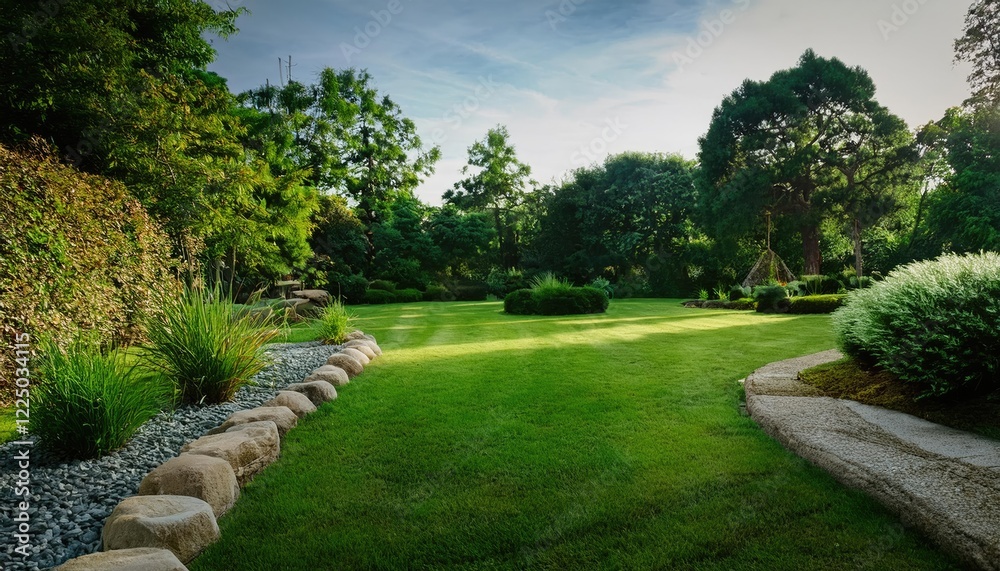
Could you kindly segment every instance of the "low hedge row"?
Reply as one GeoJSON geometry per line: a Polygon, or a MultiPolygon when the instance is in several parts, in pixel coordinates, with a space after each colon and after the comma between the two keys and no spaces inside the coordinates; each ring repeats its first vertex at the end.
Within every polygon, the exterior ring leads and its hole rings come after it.
{"type": "Polygon", "coordinates": [[[504,302],[505,312],[515,315],[566,315],[604,313],[611,302],[604,291],[589,287],[562,289],[525,289],[514,291],[506,297],[504,302]]]}
{"type": "Polygon", "coordinates": [[[832,313],[843,306],[847,297],[846,294],[834,294],[832,295],[820,295],[801,297],[796,297],[789,299],[789,306],[788,313],[795,314],[828,314],[832,313]]]}

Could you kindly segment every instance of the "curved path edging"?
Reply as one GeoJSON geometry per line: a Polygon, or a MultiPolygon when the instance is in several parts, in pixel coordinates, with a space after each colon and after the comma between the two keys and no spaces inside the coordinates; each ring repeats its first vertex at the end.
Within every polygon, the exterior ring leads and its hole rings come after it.
{"type": "Polygon", "coordinates": [[[827,471],[843,484],[865,491],[900,517],[905,524],[918,528],[946,551],[981,570],[1000,571],[1000,442],[931,423],[912,416],[850,401],[821,396],[816,389],[797,381],[799,371],[843,358],[836,350],[819,354],[773,363],[755,371],[745,381],[747,411],[763,430],[791,451],[827,471]]]}

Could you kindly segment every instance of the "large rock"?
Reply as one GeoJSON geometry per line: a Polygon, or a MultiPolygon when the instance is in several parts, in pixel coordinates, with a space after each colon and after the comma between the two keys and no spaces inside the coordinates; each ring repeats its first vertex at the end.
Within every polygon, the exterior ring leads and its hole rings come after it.
{"type": "Polygon", "coordinates": [[[102,552],[86,555],[70,560],[54,569],[54,571],[106,571],[110,569],[117,571],[188,571],[186,566],[169,550],[154,548],[135,548],[102,552]]]}
{"type": "Polygon", "coordinates": [[[361,352],[369,361],[374,360],[377,356],[373,349],[365,342],[361,341],[351,341],[345,345],[345,349],[349,349],[361,352]],[[356,345],[351,345],[351,343],[356,343],[356,345]]]}
{"type": "Polygon", "coordinates": [[[262,405],[264,407],[276,407],[283,406],[289,408],[297,417],[302,418],[316,411],[316,407],[308,397],[298,392],[285,390],[287,391],[281,391],[273,398],[262,405]]]}
{"type": "MultiPolygon", "coordinates": [[[[326,381],[316,381],[292,384],[286,387],[286,390],[300,393],[304,395],[317,407],[323,404],[337,399],[338,396],[334,385],[326,381]]],[[[344,373],[344,380],[347,380],[346,373],[344,373]]]]}
{"type": "Polygon", "coordinates": [[[225,433],[232,427],[239,425],[264,421],[272,421],[276,426],[281,440],[293,428],[297,425],[298,418],[288,407],[281,406],[277,407],[260,407],[253,409],[235,412],[221,425],[215,429],[208,431],[208,435],[225,433]]]}
{"type": "Polygon", "coordinates": [[[120,503],[106,520],[102,532],[103,551],[138,548],[156,548],[169,550],[184,564],[190,562],[209,545],[219,539],[219,529],[211,506],[202,500],[186,496],[136,496],[127,498],[120,503]]]}
{"type": "Polygon", "coordinates": [[[344,345],[346,347],[351,347],[356,348],[359,346],[365,346],[370,348],[376,356],[381,356],[383,351],[379,348],[378,344],[371,340],[367,339],[355,339],[347,341],[344,345]]]}
{"type": "Polygon", "coordinates": [[[356,359],[341,352],[332,355],[328,358],[327,365],[331,365],[343,369],[347,374],[349,378],[353,378],[359,375],[363,372],[363,365],[356,359]]]}
{"type": "Polygon", "coordinates": [[[291,296],[308,300],[310,302],[319,307],[324,307],[330,303],[331,297],[330,293],[324,290],[303,290],[291,292],[291,296]]]}
{"type": "Polygon", "coordinates": [[[366,335],[361,331],[357,330],[351,332],[346,335],[346,340],[355,340],[366,339],[366,335]]]}
{"type": "Polygon", "coordinates": [[[356,349],[352,348],[345,348],[341,350],[341,354],[347,355],[353,358],[359,362],[363,367],[368,365],[370,363],[370,359],[364,354],[356,349]]]}
{"type": "Polygon", "coordinates": [[[343,368],[332,365],[325,365],[313,371],[305,380],[304,383],[321,382],[327,382],[336,387],[340,387],[349,383],[350,376],[343,368]]]}
{"type": "Polygon", "coordinates": [[[152,495],[187,496],[198,498],[211,505],[216,519],[232,508],[239,496],[240,489],[234,470],[228,461],[219,458],[203,455],[182,454],[167,461],[149,473],[141,482],[138,493],[143,496],[152,495]]]}
{"type": "Polygon", "coordinates": [[[230,464],[240,486],[244,486],[256,475],[269,465],[278,459],[280,452],[280,441],[277,427],[273,421],[262,421],[237,426],[222,434],[204,436],[182,447],[181,453],[208,456],[224,460],[230,464]]]}

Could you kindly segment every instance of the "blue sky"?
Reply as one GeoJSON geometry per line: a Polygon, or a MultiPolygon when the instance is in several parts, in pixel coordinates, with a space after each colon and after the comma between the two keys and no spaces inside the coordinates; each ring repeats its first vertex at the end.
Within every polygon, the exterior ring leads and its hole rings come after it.
{"type": "Polygon", "coordinates": [[[381,92],[389,95],[417,125],[424,143],[441,145],[443,157],[435,173],[418,190],[419,197],[433,205],[459,178],[468,147],[498,123],[507,125],[522,160],[532,166],[534,179],[544,183],[562,179],[569,170],[630,150],[678,153],[694,159],[698,137],[706,131],[713,109],[746,78],[765,79],[775,71],[793,66],[807,48],[867,69],[878,86],[878,99],[914,127],[935,119],[967,97],[966,69],[952,64],[952,42],[961,34],[964,15],[972,0],[673,0],[620,2],[589,0],[447,2],[443,0],[229,0],[227,4],[251,10],[239,20],[240,34],[214,43],[220,55],[210,69],[227,78],[234,92],[279,80],[278,58],[292,57],[292,78],[309,83],[323,67],[368,69],[381,92]]]}

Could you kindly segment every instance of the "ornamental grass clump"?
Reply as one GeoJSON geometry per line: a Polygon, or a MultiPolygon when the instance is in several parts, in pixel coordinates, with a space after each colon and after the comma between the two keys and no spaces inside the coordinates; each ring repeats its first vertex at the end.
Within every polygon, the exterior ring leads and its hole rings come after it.
{"type": "Polygon", "coordinates": [[[96,347],[78,343],[64,351],[49,341],[43,345],[39,372],[41,381],[32,389],[31,432],[39,437],[40,443],[60,455],[81,459],[98,457],[123,447],[144,423],[171,404],[172,387],[157,376],[144,375],[133,365],[126,364],[123,354],[115,352],[105,355],[96,347]]]}
{"type": "Polygon", "coordinates": [[[150,367],[174,383],[182,403],[198,403],[213,404],[230,401],[238,389],[267,366],[262,347],[278,333],[275,329],[261,326],[252,317],[238,313],[233,303],[217,290],[187,289],[182,295],[167,302],[160,319],[151,322],[148,329],[150,344],[146,349],[145,356],[150,367]]]}
{"type": "Polygon", "coordinates": [[[326,344],[341,344],[346,342],[348,333],[351,331],[351,324],[352,317],[343,304],[338,300],[331,303],[324,308],[319,320],[319,339],[326,344]]]}
{"type": "Polygon", "coordinates": [[[850,294],[845,305],[834,314],[834,324],[842,350],[864,365],[881,367],[903,380],[921,385],[924,390],[923,396],[942,395],[954,392],[985,393],[1000,389],[1000,253],[981,253],[962,256],[949,254],[932,261],[918,262],[895,270],[884,280],[867,289],[857,290],[850,294]]]}
{"type": "Polygon", "coordinates": [[[536,292],[562,292],[572,289],[572,284],[567,280],[556,277],[552,272],[546,272],[535,277],[530,280],[530,289],[536,292]]]}

